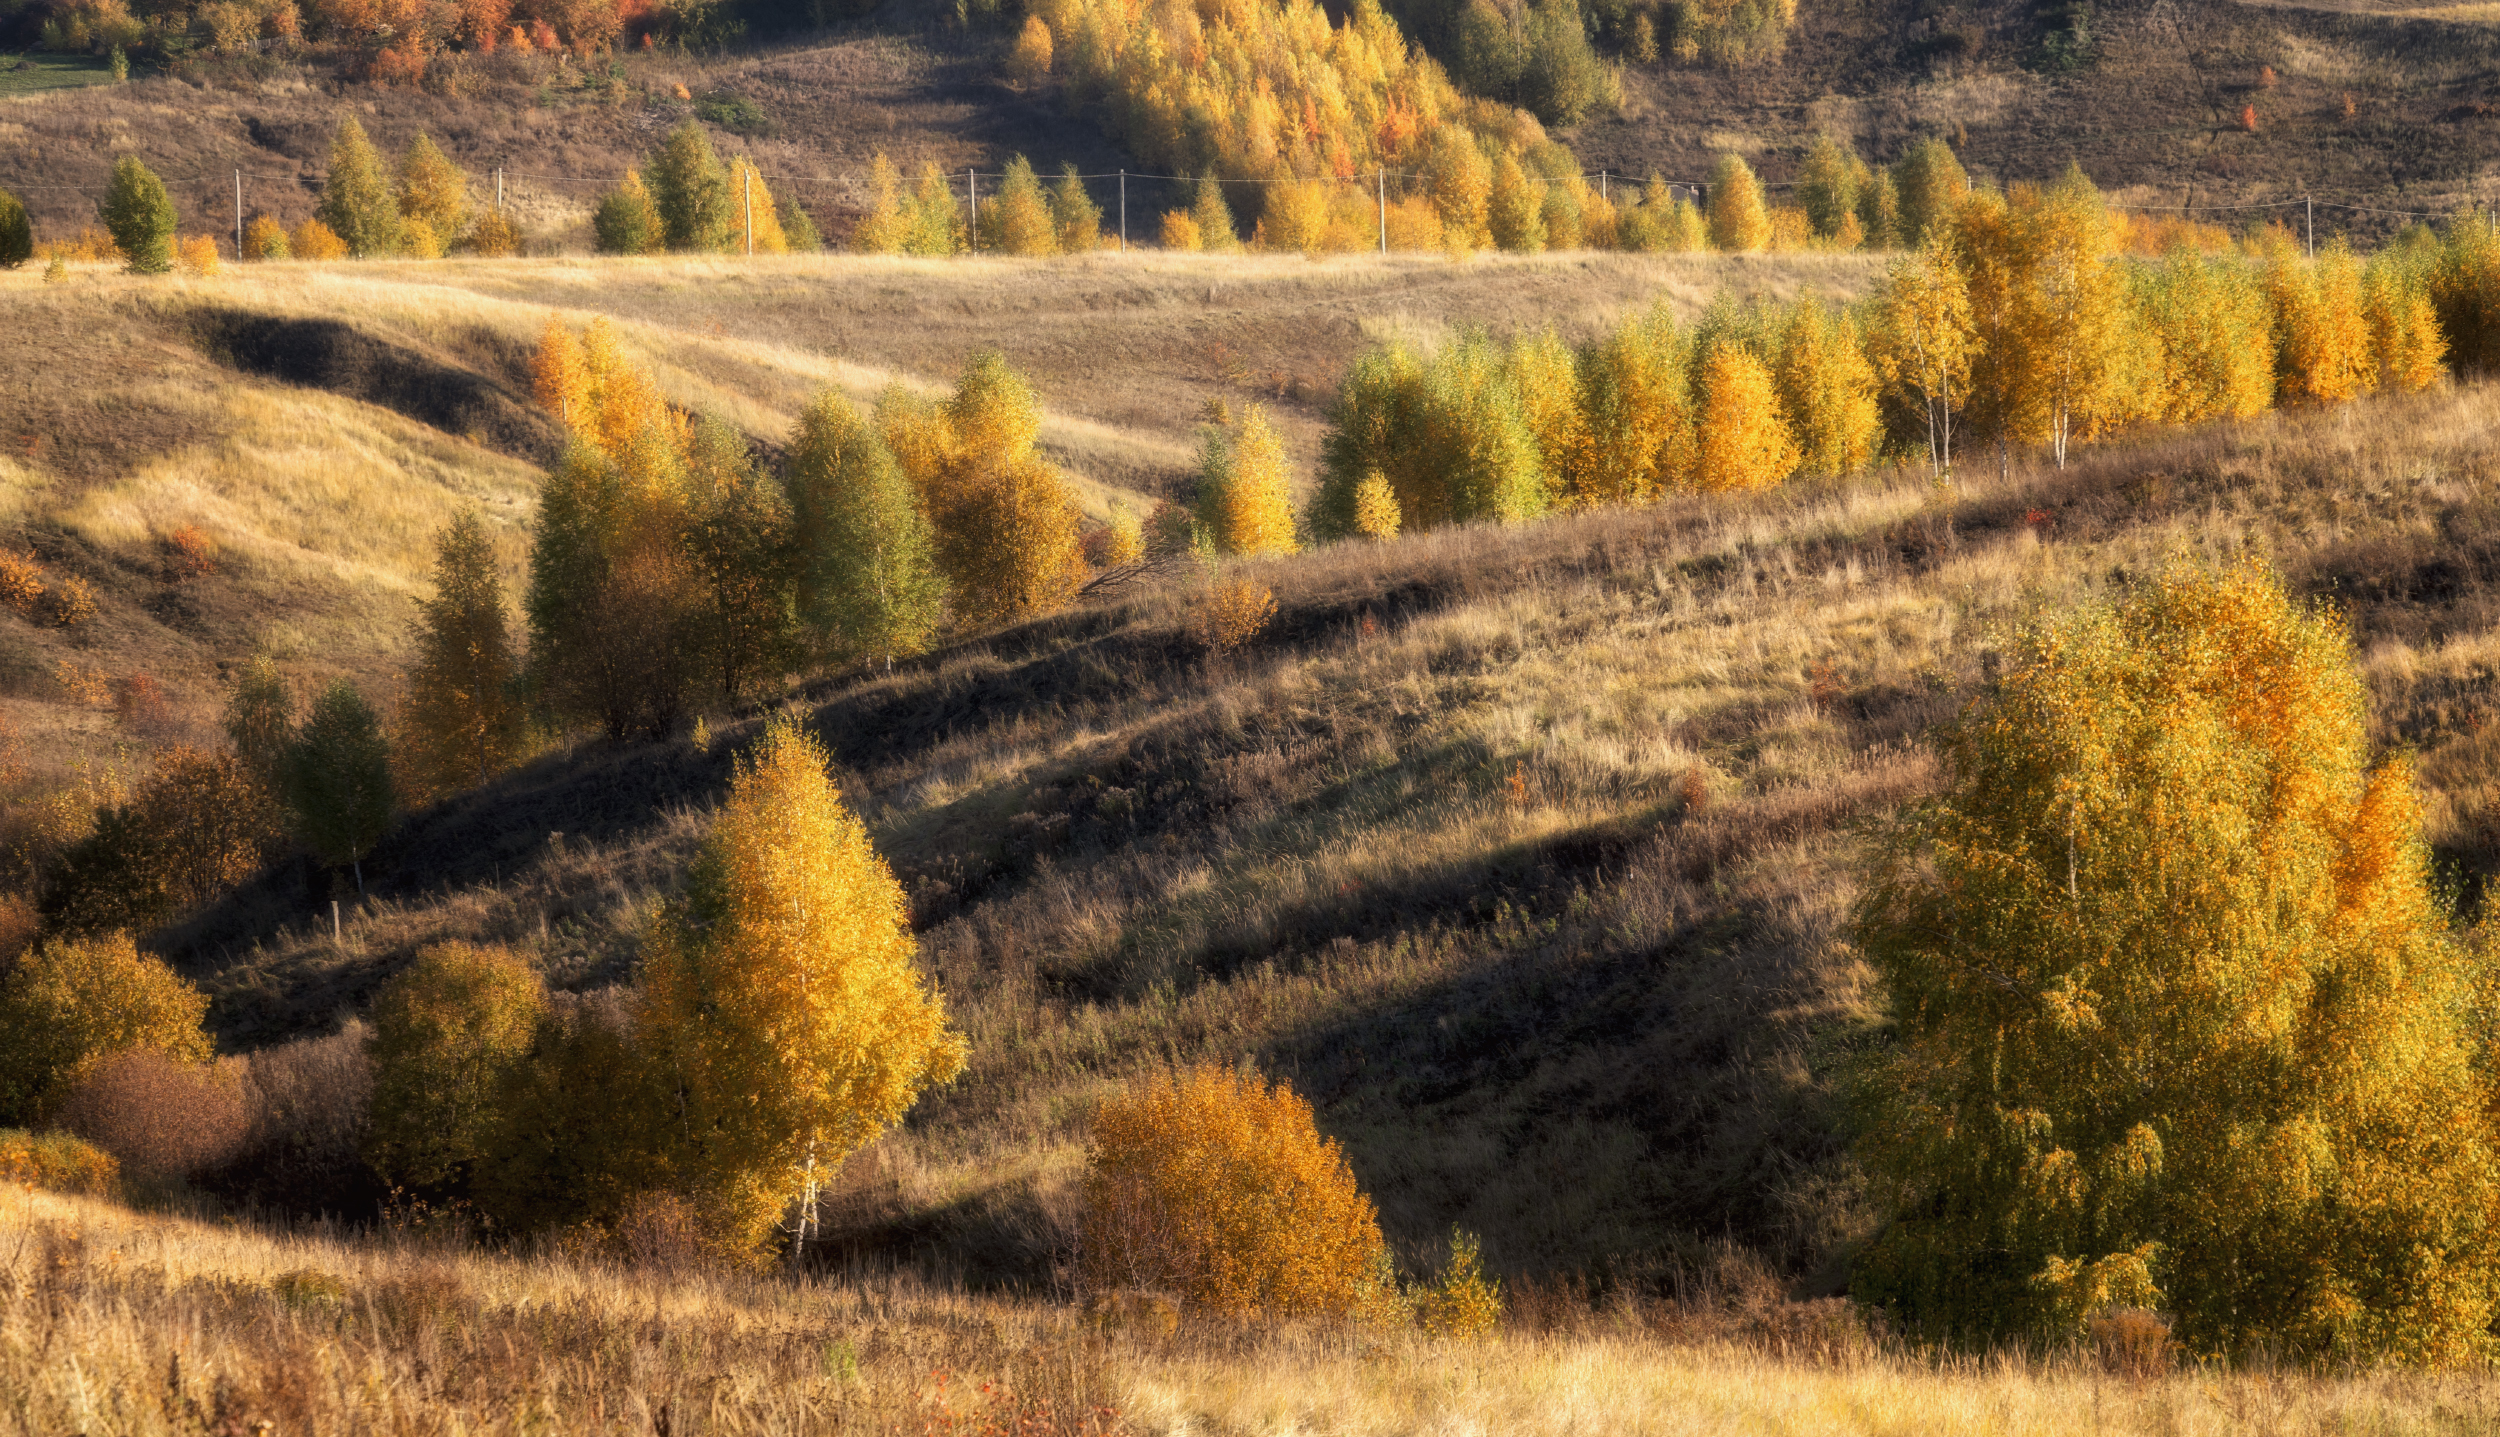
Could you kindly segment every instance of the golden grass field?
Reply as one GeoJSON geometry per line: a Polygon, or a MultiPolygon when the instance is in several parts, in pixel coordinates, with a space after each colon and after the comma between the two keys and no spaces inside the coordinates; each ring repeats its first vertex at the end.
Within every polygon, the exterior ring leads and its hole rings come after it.
{"type": "Polygon", "coordinates": [[[1055,1305],[981,1298],[892,1277],[816,1283],[693,1275],[550,1256],[522,1259],[466,1255],[412,1240],[353,1242],[131,1212],[89,1200],[5,1189],[0,1205],[0,1432],[241,1433],[799,1433],[1195,1434],[1199,1437],[1406,1434],[1993,1434],[2456,1433],[2485,1431],[2500,1388],[2490,1376],[2193,1371],[2142,1380],[2109,1376],[2086,1353],[1940,1360],[1861,1340],[1799,1345],[1738,1303],[1642,1304],[1579,1313],[1555,1331],[1511,1329],[1472,1343],[1311,1326],[1106,1331],[1055,1305]]]}
{"type": "MultiPolygon", "coordinates": [[[[1977,691],[2013,625],[2177,564],[2261,556],[2348,616],[2383,746],[2417,751],[2437,856],[2469,905],[2500,857],[2498,389],[2475,386],[2099,445],[2064,469],[1974,452],[1951,484],[1907,470],[1235,565],[1275,591],[1278,617],[1246,650],[1218,656],[1193,634],[1211,575],[1190,572],[880,672],[795,680],[775,704],[807,715],[912,897],[924,952],[973,1048],[969,1072],[847,1167],[826,1201],[827,1267],[803,1282],[687,1276],[149,1215],[54,1196],[0,1198],[0,1387],[31,1394],[0,1417],[29,1431],[156,1430],[165,1399],[277,1413],[278,1430],[631,1430],[732,1431],[928,1425],[935,1373],[958,1395],[1000,1376],[1068,1414],[1108,1393],[1130,1429],[1163,1432],[2486,1431],[2486,1376],[2199,1374],[2124,1382],[2075,1357],[1942,1363],[1835,1333],[1829,1304],[1870,1221],[1842,1139],[1836,1074],[1879,1000],[1844,935],[1864,835],[1939,778],[1927,733],[1977,691]],[[1254,1060],[1310,1096],[1416,1270],[1462,1224],[1521,1301],[1489,1345],[1448,1347],[1299,1328],[1087,1335],[1063,1293],[1087,1105],[1155,1063],[1254,1060]],[[270,1281],[305,1266],[339,1276],[332,1297],[277,1296],[270,1281]]],[[[515,562],[533,474],[524,429],[498,449],[374,403],[237,371],[200,340],[206,315],[342,321],[400,354],[524,395],[521,359],[548,315],[611,315],[675,401],[722,410],[768,440],[818,385],[940,384],[966,351],[997,344],[1037,382],[1049,451],[1107,497],[1174,493],[1206,399],[1273,401],[1304,467],[1337,373],[1372,335],[1554,322],[1576,333],[1662,291],[1690,310],[1718,284],[1852,292],[1874,274],[1863,259],[1214,260],[1144,256],[1054,263],[825,260],[281,267],[192,281],[0,278],[0,423],[39,439],[4,472],[24,541],[111,581],[86,642],[0,618],[11,713],[54,714],[61,753],[124,742],[107,717],[41,687],[53,661],[160,668],[211,707],[216,665],[273,633],[294,673],[390,676],[438,519],[473,501],[503,521],[515,562]],[[230,562],[178,591],[149,576],[153,537],[184,521],[211,530],[230,562]]],[[[375,857],[339,940],[299,879],[278,873],[156,940],[213,997],[220,1040],[257,1063],[318,1045],[423,943],[453,937],[513,944],[558,987],[592,994],[628,978],[641,922],[674,887],[757,713],[712,715],[711,742],[569,747],[407,822],[375,857]]]]}

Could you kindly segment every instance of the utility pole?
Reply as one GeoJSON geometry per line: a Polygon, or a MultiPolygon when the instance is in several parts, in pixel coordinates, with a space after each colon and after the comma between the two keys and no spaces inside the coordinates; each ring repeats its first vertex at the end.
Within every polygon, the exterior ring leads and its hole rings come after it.
{"type": "Polygon", "coordinates": [[[744,215],[746,256],[752,259],[754,251],[754,240],[752,218],[752,201],[751,197],[753,169],[751,163],[741,167],[742,206],[744,215]]]}
{"type": "Polygon", "coordinates": [[[2314,198],[2304,195],[2305,219],[2304,224],[2305,236],[2305,247],[2308,259],[2314,260],[2314,198]]]}
{"type": "Polygon", "coordinates": [[[244,260],[244,226],[239,166],[234,171],[235,254],[238,262],[244,260]]]}
{"type": "Polygon", "coordinates": [[[1379,232],[1378,230],[1379,252],[1385,256],[1388,252],[1385,233],[1385,167],[1376,168],[1379,232]]]}
{"type": "Polygon", "coordinates": [[[1119,173],[1119,230],[1122,254],[1128,250],[1128,235],[1126,221],[1125,186],[1126,178],[1124,167],[1119,173]]]}
{"type": "Polygon", "coordinates": [[[504,207],[503,178],[503,170],[499,165],[495,172],[495,201],[497,213],[502,214],[504,207]]]}
{"type": "Polygon", "coordinates": [[[1601,190],[1601,200],[1610,200],[1607,187],[1607,172],[1602,167],[1600,172],[1601,190]]]}
{"type": "Polygon", "coordinates": [[[978,248],[978,227],[977,175],[973,167],[967,167],[968,192],[971,220],[968,230],[968,250],[977,253],[978,248]]]}

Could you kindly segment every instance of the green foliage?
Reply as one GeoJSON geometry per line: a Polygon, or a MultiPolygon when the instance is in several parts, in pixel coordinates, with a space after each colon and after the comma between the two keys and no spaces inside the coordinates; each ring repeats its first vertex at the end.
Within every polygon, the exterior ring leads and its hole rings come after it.
{"type": "Polygon", "coordinates": [[[1826,239],[1839,235],[1847,218],[1859,216],[1862,230],[1866,220],[1859,214],[1861,199],[1874,180],[1861,158],[1824,132],[1818,132],[1808,149],[1795,184],[1795,194],[1816,236],[1826,239]]]}
{"type": "Polygon", "coordinates": [[[808,211],[802,206],[794,194],[785,194],[780,198],[778,219],[789,251],[793,253],[818,253],[824,248],[824,242],[808,211]]]}
{"type": "Polygon", "coordinates": [[[1888,167],[1876,169],[1858,195],[1856,210],[1863,236],[1862,243],[1868,249],[1894,249],[1912,243],[1904,228],[1898,188],[1888,167]]]}
{"type": "Polygon", "coordinates": [[[281,792],[294,817],[299,839],[324,863],[334,867],[357,866],[388,829],[393,801],[389,750],[378,715],[348,679],[339,678],[318,696],[281,763],[281,792]]]}
{"type": "Polygon", "coordinates": [[[157,958],[139,953],[127,933],[112,933],[93,937],[48,939],[0,972],[0,1121],[24,1125],[39,1121],[93,1061],[114,1053],[145,1049],[188,1064],[208,1062],[213,1050],[202,1025],[208,999],[157,958]]]}
{"type": "Polygon", "coordinates": [[[1088,254],[1101,246],[1101,209],[1091,199],[1075,165],[1067,163],[1060,178],[1051,188],[1049,208],[1055,231],[1058,252],[1068,254],[1088,254]]]}
{"type": "Polygon", "coordinates": [[[408,675],[400,716],[399,766],[402,785],[413,804],[482,783],[518,758],[522,737],[522,713],[516,694],[518,679],[508,612],[492,541],[480,516],[465,511],[436,538],[435,596],[421,604],[415,663],[408,675]]]}
{"type": "Polygon", "coordinates": [[[666,248],[676,252],[715,253],[727,249],[737,208],[727,173],[702,126],[691,118],[668,133],[657,153],[647,160],[641,172],[659,216],[666,248]]]}
{"type": "Polygon", "coordinates": [[[421,131],[402,158],[397,195],[399,212],[411,229],[421,225],[433,241],[435,253],[445,252],[468,230],[470,215],[467,199],[468,176],[448,160],[427,134],[421,131]]]}
{"type": "Polygon", "coordinates": [[[347,246],[349,254],[357,258],[389,257],[400,253],[405,240],[402,216],[394,187],[379,155],[354,115],[343,115],[331,147],[325,190],[315,216],[347,246]]]}
{"type": "Polygon", "coordinates": [[[964,1066],[965,1042],[946,1027],[943,1002],[919,973],[904,892],[828,779],[824,752],[795,725],[776,720],[744,761],[680,898],[667,905],[646,936],[640,1029],[677,1096],[668,1133],[672,1169],[716,1245],[726,1252],[752,1251],[793,1203],[799,1215],[790,1232],[794,1253],[810,1233],[817,1187],[830,1168],[899,1119],[925,1087],[950,1081],[964,1066]]]}
{"type": "Polygon", "coordinates": [[[753,136],[771,134],[774,128],[773,122],[762,108],[752,100],[725,90],[715,90],[696,102],[695,113],[702,120],[739,134],[753,136]]]}
{"type": "Polygon", "coordinates": [[[942,620],[944,589],[935,566],[933,535],[905,473],[874,427],[842,396],[826,391],[804,412],[792,437],[784,480],[798,558],[798,610],[824,653],[841,660],[887,662],[926,651],[942,620]]]}
{"type": "Polygon", "coordinates": [[[285,751],[295,731],[293,695],[273,657],[262,651],[245,662],[236,673],[223,717],[223,728],[244,768],[266,789],[276,793],[285,751]]]}
{"type": "Polygon", "coordinates": [[[1795,14],[1795,0],[1667,0],[1664,9],[1668,19],[1668,49],[1679,61],[1700,61],[1724,67],[1737,67],[1774,59],[1781,53],[1795,14]]]}
{"type": "Polygon", "coordinates": [[[34,255],[34,240],[30,218],[22,203],[4,189],[0,189],[0,269],[16,269],[34,255]]]}
{"type": "Polygon", "coordinates": [[[725,699],[734,702],[759,678],[783,673],[797,661],[790,513],[778,488],[755,469],[745,436],[709,416],[696,427],[686,460],[691,503],[683,547],[690,578],[699,598],[687,628],[688,642],[725,699]]]}
{"type": "MultiPolygon", "coordinates": [[[[1949,145],[1940,137],[1930,136],[1918,140],[1889,172],[1898,205],[1897,240],[1902,245],[1914,247],[1923,243],[1930,227],[1941,222],[1950,222],[1957,206],[1970,191],[1968,176],[1949,145]]],[[[1875,226],[1867,225],[1871,244],[1875,226]]]]}
{"type": "Polygon", "coordinates": [[[1232,212],[1226,201],[1221,184],[1211,175],[1203,175],[1196,184],[1190,215],[1197,227],[1200,249],[1209,252],[1235,252],[1242,246],[1232,212]]]}
{"type": "Polygon", "coordinates": [[[543,983],[529,965],[504,950],[448,942],[420,950],[413,963],[382,988],[371,1008],[372,1035],[368,1049],[374,1072],[365,1154],[376,1171],[392,1181],[422,1188],[442,1188],[461,1181],[481,1158],[498,1118],[498,1104],[537,1040],[547,1005],[543,983]]]}
{"type": "Polygon", "coordinates": [[[176,210],[160,179],[135,157],[124,155],[116,161],[110,186],[99,206],[100,219],[122,253],[132,274],[160,274],[170,272],[173,260],[173,242],[177,221],[176,210]]]}
{"type": "Polygon", "coordinates": [[[657,209],[638,172],[628,171],[622,184],[602,196],[593,219],[596,246],[603,253],[632,255],[656,252],[665,246],[666,234],[657,209]]]}
{"type": "Polygon", "coordinates": [[[1547,126],[1575,126],[1594,111],[1611,109],[1620,102],[1613,76],[1594,51],[1578,0],[1422,0],[1396,7],[1399,18],[1422,47],[1447,60],[1452,78],[1471,93],[1527,109],[1547,126]]]}
{"type": "Polygon", "coordinates": [[[1311,530],[1322,539],[1356,534],[1356,496],[1366,473],[1377,471],[1388,482],[1405,530],[1474,521],[1517,522],[1544,513],[1553,501],[1553,482],[1522,412],[1521,397],[1502,348],[1483,333],[1471,330],[1426,357],[1393,343],[1359,357],[1340,390],[1323,443],[1321,484],[1310,514],[1311,530]]]}
{"type": "Polygon", "coordinates": [[[2038,623],[2023,633],[2006,675],[1946,738],[1952,781],[1886,843],[1858,910],[1857,939],[1889,993],[1897,1039],[1867,1066],[1861,1154],[1890,1220],[1858,1266],[1852,1290],[1936,1335],[2064,1337],[2111,1303],[2168,1310],[2193,1351],[2452,1364],[2487,1355],[2500,1284],[2492,1226],[2500,1204],[2488,1092],[2474,1067],[2480,1036],[2464,1024],[2477,969],[2445,930],[2407,763],[2368,767],[2370,703],[2337,617],[2303,610],[2261,569],[2219,574],[2177,573],[2124,602],[2038,623]]]}
{"type": "Polygon", "coordinates": [[[639,1050],[629,1018],[575,1001],[551,1010],[539,1024],[528,1053],[504,1069],[492,1120],[482,1126],[468,1189],[480,1207],[507,1231],[522,1234],[610,1227],[628,1211],[639,1194],[667,1188],[674,1180],[663,1141],[664,1119],[676,1106],[666,1070],[639,1050]]]}
{"type": "Polygon", "coordinates": [[[1506,252],[1534,254],[1544,251],[1548,237],[1543,205],[1545,185],[1531,180],[1513,155],[1505,151],[1494,160],[1487,215],[1491,237],[1495,245],[1506,252]]]}

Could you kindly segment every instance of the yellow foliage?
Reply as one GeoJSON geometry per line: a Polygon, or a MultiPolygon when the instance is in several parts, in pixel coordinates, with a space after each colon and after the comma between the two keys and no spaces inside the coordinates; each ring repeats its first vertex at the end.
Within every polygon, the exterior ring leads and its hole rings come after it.
{"type": "Polygon", "coordinates": [[[947,1027],[944,1002],[919,971],[904,891],[828,778],[825,752],[795,724],[775,719],[739,768],[681,898],[667,905],[648,933],[641,966],[641,1031],[670,1070],[684,1106],[671,1141],[675,1168],[715,1242],[728,1250],[751,1251],[793,1203],[793,1247],[807,1236],[817,1184],[830,1168],[900,1119],[924,1088],[951,1081],[965,1064],[965,1041],[947,1027]]]}
{"type": "Polygon", "coordinates": [[[1101,547],[1101,561],[1104,567],[1123,567],[1143,562],[1148,554],[1143,522],[1137,512],[1123,501],[1113,505],[1101,547]]]}
{"type": "Polygon", "coordinates": [[[454,942],[428,946],[375,997],[371,1016],[374,1079],[365,1149],[376,1170],[395,1181],[421,1186],[442,1185],[470,1167],[481,1153],[508,1075],[532,1048],[547,1008],[543,983],[531,966],[504,950],[454,942]]]}
{"type": "Polygon", "coordinates": [[[1437,252],[1447,247],[1439,209],[1429,196],[1411,195],[1388,204],[1385,222],[1388,249],[1398,252],[1437,252]]]}
{"type": "Polygon", "coordinates": [[[955,394],[942,406],[930,406],[896,387],[879,401],[877,421],[884,438],[919,493],[935,532],[939,566],[948,578],[956,620],[969,628],[1009,623],[1058,609],[1071,599],[1084,578],[1078,510],[1057,470],[1032,453],[1039,426],[1039,408],[1029,388],[994,351],[975,356],[959,378],[955,394]]]}
{"type": "Polygon", "coordinates": [[[1811,298],[1796,303],[1780,336],[1777,377],[1781,405],[1793,428],[1800,450],[1800,469],[1811,474],[1835,476],[1860,470],[1872,459],[1883,425],[1878,402],[1879,379],[1862,346],[1854,318],[1844,311],[1834,312],[1811,298]]]}
{"type": "Polygon", "coordinates": [[[1863,1157],[1893,1221],[1857,1266],[1856,1291],[1939,1335],[2076,1334],[2092,1310],[2113,1302],[2171,1311],[2190,1349],[2454,1365],[2486,1358],[2500,1301],[2500,1258],[2487,1237],[2500,1210],[2500,1153],[2468,1012],[2480,966],[2448,933],[2406,761],[2370,766],[2370,701],[2339,615],[2308,610],[2253,564],[2219,574],[2175,572],[2124,602],[2042,622],[2022,634],[2006,673],[1948,738],[1953,781],[1887,844],[1859,911],[1858,940],[1890,991],[1900,1043],[1871,1071],[1863,1157]]]}
{"type": "Polygon", "coordinates": [[[1093,1119],[1085,1193],[1088,1204],[1080,1260],[1086,1284],[1099,1291],[1124,1288],[1172,1291],[1201,1309],[1228,1316],[1346,1314],[1355,1308],[1385,1249],[1374,1206],[1360,1191],[1337,1143],[1318,1136],[1309,1104],[1284,1085],[1217,1068],[1203,1067],[1148,1079],[1102,1103],[1093,1119]]]}
{"type": "Polygon", "coordinates": [[[1159,243],[1164,249],[1186,252],[1196,252],[1202,249],[1202,237],[1194,217],[1187,210],[1171,210],[1164,213],[1160,220],[1159,243]]]}
{"type": "Polygon", "coordinates": [[[1504,1309],[1499,1282],[1487,1279],[1481,1271],[1480,1240],[1472,1234],[1453,1228],[1449,1260],[1438,1282],[1418,1295],[1415,1318],[1429,1335],[1472,1340],[1490,1333],[1498,1325],[1504,1309]]]}
{"type": "Polygon", "coordinates": [[[208,998],[157,958],[139,953],[127,934],[117,932],[88,938],[52,938],[17,960],[0,980],[0,1115],[14,1114],[21,1121],[40,1115],[95,1061],[110,1054],[134,1050],[153,1051],[180,1062],[205,1063],[213,1052],[202,1026],[208,998]]]}
{"type": "Polygon", "coordinates": [[[2359,263],[2340,239],[2327,245],[2314,263],[2302,260],[2285,236],[2271,240],[2262,279],[2275,313],[2278,390],[2284,402],[2335,404],[2353,397],[2365,388],[2372,363],[2369,326],[2364,312],[2359,263]]]}
{"type": "Polygon", "coordinates": [[[289,241],[289,248],[293,258],[312,261],[330,261],[345,258],[348,254],[348,246],[327,224],[315,218],[306,220],[295,229],[289,241]]]}
{"type": "Polygon", "coordinates": [[[2371,366],[2370,387],[2382,391],[2417,392],[2436,387],[2444,378],[2448,347],[2431,297],[2429,277],[2424,266],[2394,252],[2383,252],[2366,267],[2364,275],[2364,305],[2370,336],[2371,366]]]}
{"type": "Polygon", "coordinates": [[[1236,578],[1213,588],[1199,604],[1191,628],[1200,642],[1215,653],[1229,653],[1250,644],[1272,619],[1277,609],[1270,587],[1246,578],[1236,578]]]}
{"type": "Polygon", "coordinates": [[[1221,553],[1244,555],[1291,553],[1296,551],[1290,477],[1281,439],[1260,404],[1247,407],[1238,435],[1228,442],[1219,431],[1208,435],[1198,497],[1200,519],[1221,553]]]}
{"type": "Polygon", "coordinates": [[[1039,13],[1028,13],[1007,62],[1008,74],[1019,82],[1030,83],[1042,79],[1050,73],[1054,56],[1052,31],[1039,13]]]}
{"type": "Polygon", "coordinates": [[[121,1197],[120,1164],[112,1155],[68,1133],[0,1129],[0,1183],[13,1183],[50,1191],[114,1199],[121,1197]]]}
{"type": "Polygon", "coordinates": [[[216,239],[203,233],[182,238],[176,246],[176,261],[183,272],[200,277],[214,276],[220,270],[220,257],[216,239]]]}
{"type": "Polygon", "coordinates": [[[1706,493],[1768,487],[1784,480],[1797,467],[1800,453],[1780,407],[1772,375],[1760,359],[1740,344],[1724,343],[1713,347],[1702,364],[1698,432],[1692,486],[1706,493]]]}
{"type": "Polygon", "coordinates": [[[1760,182],[1748,164],[1734,153],[1724,153],[1715,164],[1707,194],[1707,222],[1710,247],[1725,252],[1758,252],[1770,245],[1773,233],[1760,182]]]}
{"type": "Polygon", "coordinates": [[[1385,476],[1377,468],[1364,472],[1355,489],[1353,512],[1353,532],[1362,537],[1378,540],[1393,538],[1399,532],[1402,517],[1396,497],[1385,476]]]}
{"type": "Polygon", "coordinates": [[[1766,248],[1776,252],[1795,252],[1824,247],[1814,235],[1811,222],[1804,210],[1796,207],[1775,206],[1768,209],[1768,238],[1766,248]]]}
{"type": "Polygon", "coordinates": [[[729,243],[732,254],[783,254],[789,251],[788,240],[780,222],[778,206],[762,176],[743,155],[731,162],[727,193],[731,209],[729,243]]]}
{"type": "Polygon", "coordinates": [[[904,252],[911,233],[911,218],[907,213],[899,172],[881,149],[873,156],[871,174],[872,197],[869,211],[854,228],[851,239],[853,251],[865,254],[898,254],[904,252]]]}
{"type": "Polygon", "coordinates": [[[245,229],[243,258],[247,260],[284,259],[290,257],[291,250],[287,234],[283,226],[273,218],[265,214],[254,216],[245,229]]]}

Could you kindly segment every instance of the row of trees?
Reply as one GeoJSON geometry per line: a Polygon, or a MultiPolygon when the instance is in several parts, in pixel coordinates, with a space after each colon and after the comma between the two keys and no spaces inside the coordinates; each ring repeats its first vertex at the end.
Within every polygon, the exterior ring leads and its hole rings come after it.
{"type": "Polygon", "coordinates": [[[552,324],[535,359],[539,399],[572,435],[565,456],[543,485],[531,556],[527,692],[558,722],[591,722],[612,735],[668,733],[699,689],[730,699],[801,661],[890,661],[922,651],[948,622],[983,627],[1064,605],[1086,578],[1076,506],[1061,475],[1034,452],[1040,413],[1030,389],[994,353],[975,357],[943,402],[891,388],[868,416],[836,394],[820,395],[796,425],[780,475],[761,472],[744,438],[719,421],[693,421],[669,408],[602,320],[578,334],[552,324]]]}
{"type": "Polygon", "coordinates": [[[379,78],[413,77],[431,54],[454,48],[490,54],[506,46],[523,51],[566,48],[588,53],[651,37],[701,37],[719,33],[718,0],[675,0],[655,6],[618,0],[460,0],[436,5],[410,0],[175,0],[132,7],[128,0],[53,0],[29,6],[19,25],[35,32],[46,49],[69,52],[151,51],[169,57],[188,53],[243,54],[315,44],[336,46],[368,57],[365,68],[379,78]]]}
{"type": "Polygon", "coordinates": [[[1998,449],[2046,447],[2062,464],[2072,444],[2139,426],[2249,417],[2276,404],[2334,404],[2368,391],[2419,391],[2441,382],[2445,362],[2482,367],[2500,309],[2500,250],[2479,225],[2460,222],[2444,241],[2387,249],[2364,263],[2339,241],[2310,261],[2280,232],[2252,259],[2178,249],[2157,262],[2120,256],[2111,217],[2079,171],[2048,187],[1965,191],[1923,222],[1925,239],[1862,304],[1844,307],[1807,297],[1786,305],[1717,303],[1694,326],[1679,325],[1663,304],[1574,349],[1549,332],[1503,342],[1472,332],[1430,354],[1393,342],[1359,358],[1335,402],[1306,531],[1321,539],[1391,530],[1473,520],[1512,522],[1556,510],[1774,484],[1796,475],[1845,474],[1886,453],[1946,471],[1974,438],[1998,449]]]}
{"type": "Polygon", "coordinates": [[[597,245],[606,254],[815,252],[822,243],[811,218],[793,197],[777,201],[751,162],[744,155],[723,166],[703,126],[690,118],[671,131],[658,150],[599,201],[593,224],[597,245]]]}

